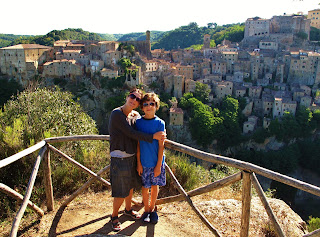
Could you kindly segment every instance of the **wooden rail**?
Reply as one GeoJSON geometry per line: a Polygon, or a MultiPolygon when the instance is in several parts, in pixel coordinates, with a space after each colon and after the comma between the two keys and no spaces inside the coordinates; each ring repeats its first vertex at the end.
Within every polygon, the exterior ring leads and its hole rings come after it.
{"type": "MultiPolygon", "coordinates": [[[[278,236],[285,236],[278,221],[271,208],[257,179],[255,173],[268,178],[291,186],[320,197],[320,188],[318,187],[290,177],[258,166],[253,164],[222,156],[208,153],[168,140],[164,143],[166,148],[181,152],[209,162],[222,164],[240,169],[241,172],[222,179],[203,187],[187,192],[182,187],[171,171],[170,167],[166,166],[167,172],[171,175],[176,187],[180,193],[179,195],[163,198],[156,201],[157,205],[181,200],[185,199],[203,222],[211,231],[216,236],[220,236],[219,232],[213,227],[193,203],[190,197],[198,195],[227,186],[242,179],[243,183],[242,192],[242,211],[240,237],[247,237],[249,232],[251,193],[251,185],[255,188],[272,223],[278,236]]],[[[109,166],[104,167],[97,174],[90,170],[67,155],[55,148],[49,143],[65,142],[87,140],[110,140],[109,135],[79,135],[77,136],[55,137],[46,139],[27,149],[7,158],[0,160],[0,168],[10,164],[40,149],[41,149],[37,157],[22,204],[14,219],[11,231],[10,236],[15,237],[17,233],[20,222],[27,205],[41,216],[45,213],[34,204],[29,201],[37,173],[42,159],[44,159],[44,174],[47,204],[47,209],[50,211],[54,209],[53,191],[51,178],[50,157],[50,150],[54,151],[65,159],[93,177],[88,181],[68,198],[61,206],[67,206],[73,199],[87,188],[93,181],[97,180],[109,187],[109,182],[99,176],[108,170],[109,166]]],[[[0,190],[17,199],[22,200],[22,195],[17,193],[9,187],[0,183],[0,190]]],[[[303,236],[319,236],[320,229],[303,236]]]]}

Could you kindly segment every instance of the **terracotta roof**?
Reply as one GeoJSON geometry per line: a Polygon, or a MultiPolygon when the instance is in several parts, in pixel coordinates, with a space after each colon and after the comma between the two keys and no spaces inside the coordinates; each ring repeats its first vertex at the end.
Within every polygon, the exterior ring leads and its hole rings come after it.
{"type": "Polygon", "coordinates": [[[170,108],[170,113],[179,113],[183,114],[183,110],[180,108],[172,108],[174,107],[170,108]]]}
{"type": "Polygon", "coordinates": [[[52,48],[47,46],[36,44],[17,44],[19,45],[10,46],[2,48],[0,49],[50,49],[52,48]]]}

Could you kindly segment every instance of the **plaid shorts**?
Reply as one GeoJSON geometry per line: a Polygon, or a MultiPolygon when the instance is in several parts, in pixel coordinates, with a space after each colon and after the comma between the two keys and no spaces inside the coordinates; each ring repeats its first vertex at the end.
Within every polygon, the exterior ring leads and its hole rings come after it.
{"type": "Polygon", "coordinates": [[[132,157],[125,158],[121,158],[111,157],[110,175],[110,179],[112,192],[112,197],[115,197],[124,198],[128,196],[131,189],[134,188],[138,189],[141,188],[141,179],[137,172],[136,167],[137,161],[136,156],[132,156],[132,157]]]}
{"type": "Polygon", "coordinates": [[[163,163],[161,167],[161,172],[159,176],[155,177],[154,176],[154,167],[148,168],[150,167],[143,167],[143,170],[141,178],[142,178],[142,186],[145,188],[151,188],[151,186],[155,186],[156,185],[160,186],[164,186],[166,185],[166,181],[165,166],[163,163]]]}

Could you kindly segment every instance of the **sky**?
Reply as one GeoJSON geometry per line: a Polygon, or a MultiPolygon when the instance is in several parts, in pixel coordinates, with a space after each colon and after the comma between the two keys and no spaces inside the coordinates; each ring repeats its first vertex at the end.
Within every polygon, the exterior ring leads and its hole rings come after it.
{"type": "Polygon", "coordinates": [[[44,35],[53,30],[61,30],[69,28],[81,28],[86,31],[94,33],[111,34],[123,34],[135,32],[144,32],[148,30],[167,31],[173,30],[181,26],[187,25],[192,22],[196,22],[200,26],[207,26],[207,23],[216,23],[219,25],[245,22],[247,18],[258,17],[270,19],[275,15],[291,14],[299,12],[308,13],[308,11],[320,8],[320,0],[198,0],[194,1],[176,0],[163,0],[159,1],[141,0],[132,1],[126,0],[117,1],[103,0],[85,1],[63,0],[48,1],[38,0],[14,0],[13,2],[9,1],[1,1],[1,7],[2,11],[0,15],[0,33],[4,34],[27,35],[44,35]]]}

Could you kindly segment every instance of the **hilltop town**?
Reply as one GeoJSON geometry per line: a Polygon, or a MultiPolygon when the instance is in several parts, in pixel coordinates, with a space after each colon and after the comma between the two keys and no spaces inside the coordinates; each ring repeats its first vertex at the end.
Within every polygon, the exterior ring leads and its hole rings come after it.
{"type": "MultiPolygon", "coordinates": [[[[309,11],[307,16],[300,14],[275,16],[270,19],[248,18],[245,23],[244,39],[240,42],[232,42],[225,40],[214,48],[210,47],[210,35],[204,35],[202,50],[186,49],[177,49],[169,51],[162,49],[151,50],[150,31],[146,31],[146,40],[121,42],[113,41],[91,41],[59,40],[51,47],[34,44],[23,44],[0,48],[0,72],[18,81],[25,86],[34,78],[42,78],[49,79],[60,78],[76,82],[97,76],[113,80],[124,73],[118,62],[122,59],[129,59],[133,62],[126,74],[125,84],[130,87],[142,85],[146,87],[156,84],[161,85],[162,89],[177,98],[181,98],[185,92],[195,92],[196,83],[207,84],[211,91],[209,95],[209,103],[214,104],[218,103],[226,96],[244,97],[247,103],[245,108],[242,112],[248,119],[243,125],[243,134],[254,132],[257,127],[259,118],[266,129],[273,118],[281,118],[287,111],[294,115],[299,106],[305,106],[313,111],[320,108],[320,97],[318,91],[320,79],[320,46],[316,43],[310,41],[310,27],[320,28],[319,9],[309,11]]],[[[170,125],[183,126],[183,112],[175,103],[170,110],[170,125]]],[[[89,91],[92,97],[99,96],[99,84],[96,83],[89,91]]]]}

